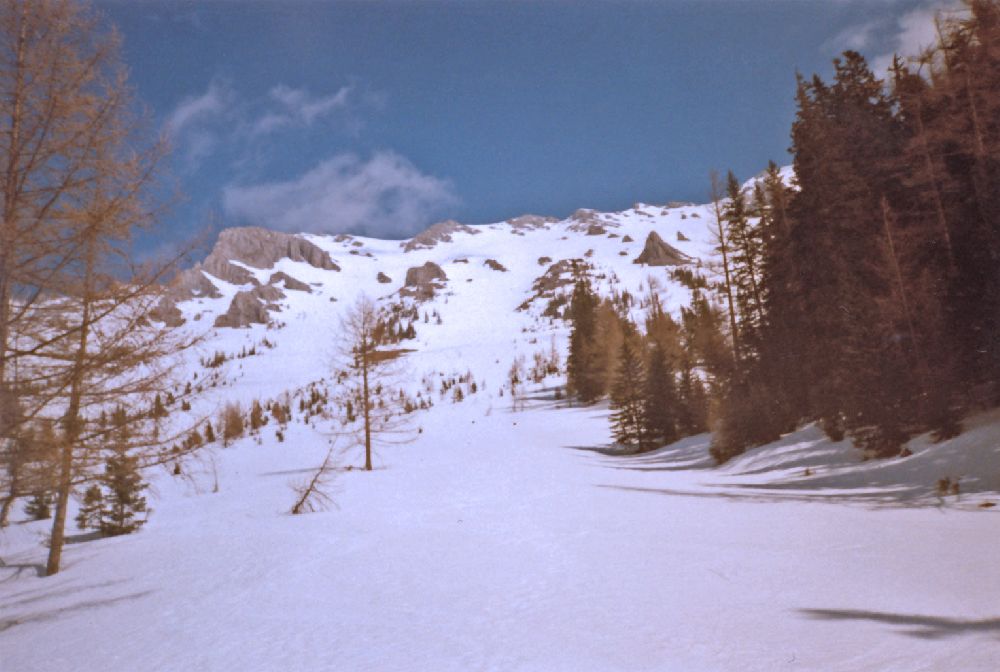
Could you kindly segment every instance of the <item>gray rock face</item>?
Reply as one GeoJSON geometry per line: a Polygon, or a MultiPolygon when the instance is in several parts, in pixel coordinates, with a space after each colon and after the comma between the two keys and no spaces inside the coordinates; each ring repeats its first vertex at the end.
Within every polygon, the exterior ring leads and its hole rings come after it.
{"type": "Polygon", "coordinates": [[[253,323],[266,324],[268,320],[268,311],[265,305],[256,297],[252,291],[241,291],[235,295],[226,313],[217,317],[214,323],[214,327],[225,327],[236,328],[245,327],[253,323]]]}
{"type": "Polygon", "coordinates": [[[559,221],[553,217],[526,214],[506,220],[512,229],[516,231],[540,229],[541,228],[547,228],[549,224],[559,221]]]}
{"type": "Polygon", "coordinates": [[[567,229],[572,231],[586,233],[589,235],[600,235],[606,232],[607,227],[617,227],[620,225],[611,218],[605,218],[602,214],[590,209],[577,209],[568,219],[567,229]],[[596,233],[589,233],[592,229],[596,233]],[[598,233],[597,228],[601,229],[598,233]]]}
{"type": "Polygon", "coordinates": [[[336,271],[340,270],[327,253],[312,243],[297,236],[256,227],[236,227],[222,231],[215,246],[203,265],[206,271],[222,279],[239,284],[252,284],[252,275],[247,270],[229,263],[230,260],[241,262],[251,267],[264,269],[271,268],[277,261],[286,258],[307,263],[317,268],[336,271]]]}
{"type": "Polygon", "coordinates": [[[440,242],[451,242],[453,233],[464,233],[475,235],[481,232],[474,228],[457,222],[453,220],[447,220],[432,225],[427,229],[409,240],[401,243],[401,247],[407,252],[422,249],[429,249],[434,247],[440,242]]]}
{"type": "Polygon", "coordinates": [[[168,327],[176,327],[182,325],[185,321],[180,310],[176,306],[174,302],[167,296],[163,296],[160,300],[155,308],[149,312],[149,317],[153,320],[161,322],[168,327]]]}
{"type": "Polygon", "coordinates": [[[632,263],[654,266],[673,266],[691,263],[692,259],[667,243],[653,230],[648,236],[641,254],[632,263]]]}
{"type": "Polygon", "coordinates": [[[422,266],[409,268],[406,274],[404,287],[399,291],[402,295],[415,297],[422,300],[432,298],[436,290],[440,288],[442,283],[448,279],[442,268],[433,262],[428,261],[422,266]]]}
{"type": "MultiPolygon", "coordinates": [[[[297,236],[256,227],[238,227],[222,230],[212,251],[204,261],[178,274],[171,283],[166,294],[166,300],[157,307],[153,318],[169,323],[182,319],[175,303],[199,297],[219,298],[223,295],[205,273],[233,284],[260,287],[260,283],[249,270],[231,262],[236,261],[255,268],[267,269],[273,267],[276,262],[285,258],[307,263],[320,269],[340,271],[327,252],[310,242],[297,236]]],[[[272,286],[283,281],[285,289],[312,292],[308,285],[282,272],[276,272],[270,276],[268,285],[254,296],[269,301],[275,301],[285,296],[280,289],[272,286]]],[[[244,323],[245,319],[228,314],[218,317],[224,323],[217,326],[228,326],[230,322],[244,323]]],[[[240,314],[248,314],[249,304],[242,298],[242,302],[235,310],[240,314]]]]}
{"type": "Polygon", "coordinates": [[[283,272],[279,271],[271,275],[268,281],[268,285],[276,285],[283,282],[286,290],[304,291],[311,294],[311,287],[307,284],[294,278],[283,272]]]}

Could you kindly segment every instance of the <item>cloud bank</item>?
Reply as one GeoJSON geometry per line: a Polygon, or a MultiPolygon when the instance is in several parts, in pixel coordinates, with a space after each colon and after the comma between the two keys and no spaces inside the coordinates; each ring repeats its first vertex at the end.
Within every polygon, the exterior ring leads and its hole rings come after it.
{"type": "Polygon", "coordinates": [[[296,179],[241,186],[231,185],[223,190],[223,207],[226,215],[236,221],[289,232],[334,233],[341,232],[390,238],[408,238],[422,230],[431,220],[459,203],[451,182],[423,173],[404,157],[390,151],[380,151],[365,160],[352,153],[342,153],[324,161],[296,179]]]}

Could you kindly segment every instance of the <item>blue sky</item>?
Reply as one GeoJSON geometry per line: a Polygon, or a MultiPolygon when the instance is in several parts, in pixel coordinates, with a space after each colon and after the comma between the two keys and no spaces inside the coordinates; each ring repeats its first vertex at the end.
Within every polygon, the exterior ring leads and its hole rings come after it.
{"type": "Polygon", "coordinates": [[[881,66],[895,49],[910,53],[932,38],[932,16],[941,3],[924,0],[851,0],[628,2],[148,2],[97,1],[125,38],[124,56],[139,98],[150,108],[157,128],[172,139],[171,171],[186,199],[167,216],[157,242],[182,241],[206,226],[256,224],[292,231],[349,232],[404,238],[447,216],[469,223],[497,221],[528,212],[564,216],[580,207],[619,210],[637,201],[705,200],[709,169],[733,170],[743,179],[761,170],[770,159],[787,164],[796,72],[829,74],[831,58],[846,48],[857,48],[881,66]]]}

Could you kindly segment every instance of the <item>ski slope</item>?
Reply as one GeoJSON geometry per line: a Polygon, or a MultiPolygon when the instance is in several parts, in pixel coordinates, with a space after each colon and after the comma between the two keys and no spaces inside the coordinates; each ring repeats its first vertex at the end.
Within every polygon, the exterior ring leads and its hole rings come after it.
{"type": "Polygon", "coordinates": [[[1000,413],[972,417],[961,436],[940,445],[918,436],[905,460],[867,462],[847,443],[831,443],[810,426],[716,468],[707,457],[707,434],[639,456],[619,455],[610,441],[606,407],[572,407],[553,393],[565,379],[555,375],[532,387],[514,410],[506,373],[515,359],[554,347],[565,356],[567,325],[543,314],[549,297],[533,299],[536,280],[560,259],[585,259],[597,289],[646,295],[652,283],[666,306],[676,311],[691,295],[663,269],[632,264],[650,230],[687,255],[707,262],[712,245],[708,206],[638,206],[621,213],[585,213],[528,227],[509,222],[478,226],[425,249],[405,250],[399,241],[309,236],[342,270],[325,270],[285,258],[269,269],[248,268],[264,284],[275,270],[310,284],[311,292],[288,291],[268,324],[239,329],[210,327],[242,287],[210,277],[222,296],[180,303],[187,328],[206,340],[178,369],[180,380],[207,383],[191,413],[212,416],[228,402],[292,398],[312,383],[327,384],[335,364],[340,318],[361,291],[388,305],[396,301],[407,270],[432,260],[449,279],[419,310],[442,317],[417,323],[398,385],[413,390],[469,371],[481,389],[458,403],[434,390],[434,408],[414,413],[411,443],[377,446],[374,472],[360,472],[360,450],[340,436],[337,418],[295,416],[278,441],[274,424],[227,447],[213,443],[184,464],[180,478],[168,468],[150,474],[152,515],[139,534],[102,540],[73,530],[60,574],[42,579],[49,521],[29,522],[22,516],[0,534],[0,668],[4,672],[134,670],[681,670],[994,670],[1000,655],[1000,575],[996,571],[996,502],[1000,500],[1000,413]],[[292,517],[293,490],[322,460],[333,440],[338,458],[332,509],[292,517]],[[257,353],[208,372],[197,361],[218,351],[231,355],[257,345],[257,353]],[[962,495],[938,497],[934,483],[945,476],[960,481],[962,495]],[[586,234],[596,220],[604,233],[586,234]]]}

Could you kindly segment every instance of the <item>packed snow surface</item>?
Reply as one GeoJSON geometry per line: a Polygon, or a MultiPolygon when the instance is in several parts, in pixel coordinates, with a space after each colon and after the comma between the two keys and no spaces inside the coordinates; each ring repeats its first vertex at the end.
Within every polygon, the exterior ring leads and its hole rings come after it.
{"type": "Polygon", "coordinates": [[[17,520],[0,535],[0,671],[9,672],[132,670],[767,670],[994,670],[1000,657],[1000,588],[994,503],[1000,490],[1000,413],[970,418],[963,435],[942,444],[915,438],[908,459],[865,462],[847,442],[831,443],[811,426],[715,468],[707,457],[708,435],[693,437],[644,455],[624,455],[611,444],[606,406],[574,407],[557,396],[558,375],[530,387],[515,407],[504,376],[515,357],[555,348],[565,356],[566,324],[541,315],[551,297],[535,299],[534,281],[553,263],[574,257],[591,262],[598,287],[643,295],[652,283],[672,310],[690,296],[667,272],[632,264],[651,230],[689,256],[705,259],[711,246],[708,207],[639,206],[623,213],[590,213],[607,231],[593,236],[575,221],[488,225],[406,253],[397,241],[310,236],[343,270],[323,270],[285,259],[271,269],[248,268],[263,282],[276,270],[311,285],[313,292],[288,291],[270,327],[210,329],[240,287],[211,278],[224,296],[181,304],[189,329],[208,329],[206,343],[188,362],[182,379],[209,375],[196,359],[259,345],[256,355],[228,361],[192,413],[212,414],[226,402],[277,399],[331,375],[342,312],[361,290],[389,305],[409,269],[433,260],[448,274],[444,287],[419,309],[442,317],[416,323],[417,338],[403,342],[407,389],[470,371],[481,389],[458,403],[433,391],[434,408],[413,414],[411,442],[378,446],[374,472],[359,471],[359,449],[340,437],[332,508],[308,515],[290,516],[293,490],[321,462],[340,423],[334,418],[291,421],[279,442],[273,424],[227,447],[215,443],[184,464],[184,477],[151,472],[153,514],[138,534],[104,540],[73,530],[60,574],[42,579],[48,523],[17,520]],[[945,476],[961,482],[961,495],[937,496],[934,483],[945,476]]]}

